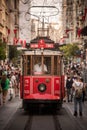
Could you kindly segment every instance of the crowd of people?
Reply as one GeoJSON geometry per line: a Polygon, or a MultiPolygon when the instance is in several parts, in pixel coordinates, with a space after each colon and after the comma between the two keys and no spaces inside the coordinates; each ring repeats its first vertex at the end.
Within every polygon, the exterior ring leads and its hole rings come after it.
{"type": "Polygon", "coordinates": [[[65,97],[64,101],[71,102],[73,101],[74,103],[74,116],[77,116],[78,114],[78,104],[79,106],[79,115],[82,116],[83,111],[83,107],[82,103],[83,104],[85,100],[86,90],[86,83],[84,81],[84,75],[83,77],[84,73],[83,72],[84,66],[80,65],[82,64],[77,64],[76,63],[72,64],[68,65],[68,66],[65,72],[66,76],[65,77],[65,82],[66,98],[65,97]]]}
{"type": "Polygon", "coordinates": [[[12,62],[5,61],[1,61],[0,64],[0,105],[5,104],[5,103],[7,99],[7,95],[9,94],[9,99],[7,100],[11,101],[14,97],[19,96],[19,86],[20,80],[19,82],[20,78],[20,69],[19,68],[14,66],[12,63],[12,62]]]}

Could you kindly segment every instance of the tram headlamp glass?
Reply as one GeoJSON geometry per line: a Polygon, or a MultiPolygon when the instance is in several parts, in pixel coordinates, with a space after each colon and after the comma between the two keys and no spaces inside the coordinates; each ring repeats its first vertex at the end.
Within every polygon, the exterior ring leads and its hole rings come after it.
{"type": "Polygon", "coordinates": [[[38,89],[40,92],[44,92],[46,89],[46,85],[42,83],[43,84],[39,84],[38,89]]]}

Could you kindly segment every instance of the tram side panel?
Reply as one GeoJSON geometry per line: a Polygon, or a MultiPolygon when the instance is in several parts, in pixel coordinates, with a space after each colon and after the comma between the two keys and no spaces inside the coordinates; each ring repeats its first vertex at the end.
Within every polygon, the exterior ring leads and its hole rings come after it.
{"type": "Polygon", "coordinates": [[[20,79],[20,97],[23,99],[28,95],[30,94],[30,78],[27,76],[21,76],[20,79]]]}
{"type": "Polygon", "coordinates": [[[62,97],[64,100],[65,94],[65,76],[63,75],[62,74],[61,81],[62,93],[62,97]]]}
{"type": "Polygon", "coordinates": [[[55,77],[54,80],[54,95],[57,96],[58,100],[62,99],[61,98],[61,78],[59,77],[55,77]]]}

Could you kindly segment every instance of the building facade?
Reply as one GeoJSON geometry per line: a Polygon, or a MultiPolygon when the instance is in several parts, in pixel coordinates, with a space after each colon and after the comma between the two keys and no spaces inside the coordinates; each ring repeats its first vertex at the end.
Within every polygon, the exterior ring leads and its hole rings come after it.
{"type": "Polygon", "coordinates": [[[85,0],[63,0],[63,9],[62,7],[63,13],[63,19],[64,17],[63,21],[64,29],[63,33],[65,37],[66,35],[66,43],[78,43],[82,44],[83,40],[83,36],[81,35],[81,31],[83,27],[87,25],[87,1],[85,0]]]}
{"type": "Polygon", "coordinates": [[[13,45],[13,41],[14,37],[18,37],[19,33],[18,29],[19,27],[19,18],[18,14],[19,4],[19,0],[13,0],[15,1],[9,0],[0,0],[0,39],[1,39],[7,43],[9,45],[13,45]]]}

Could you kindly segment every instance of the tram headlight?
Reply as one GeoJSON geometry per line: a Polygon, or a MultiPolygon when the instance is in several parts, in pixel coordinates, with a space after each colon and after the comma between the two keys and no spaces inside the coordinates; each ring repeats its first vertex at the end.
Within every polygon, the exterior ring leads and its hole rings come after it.
{"type": "Polygon", "coordinates": [[[43,84],[39,84],[38,86],[38,90],[41,92],[45,92],[46,88],[46,85],[42,83],[43,84]]]}

